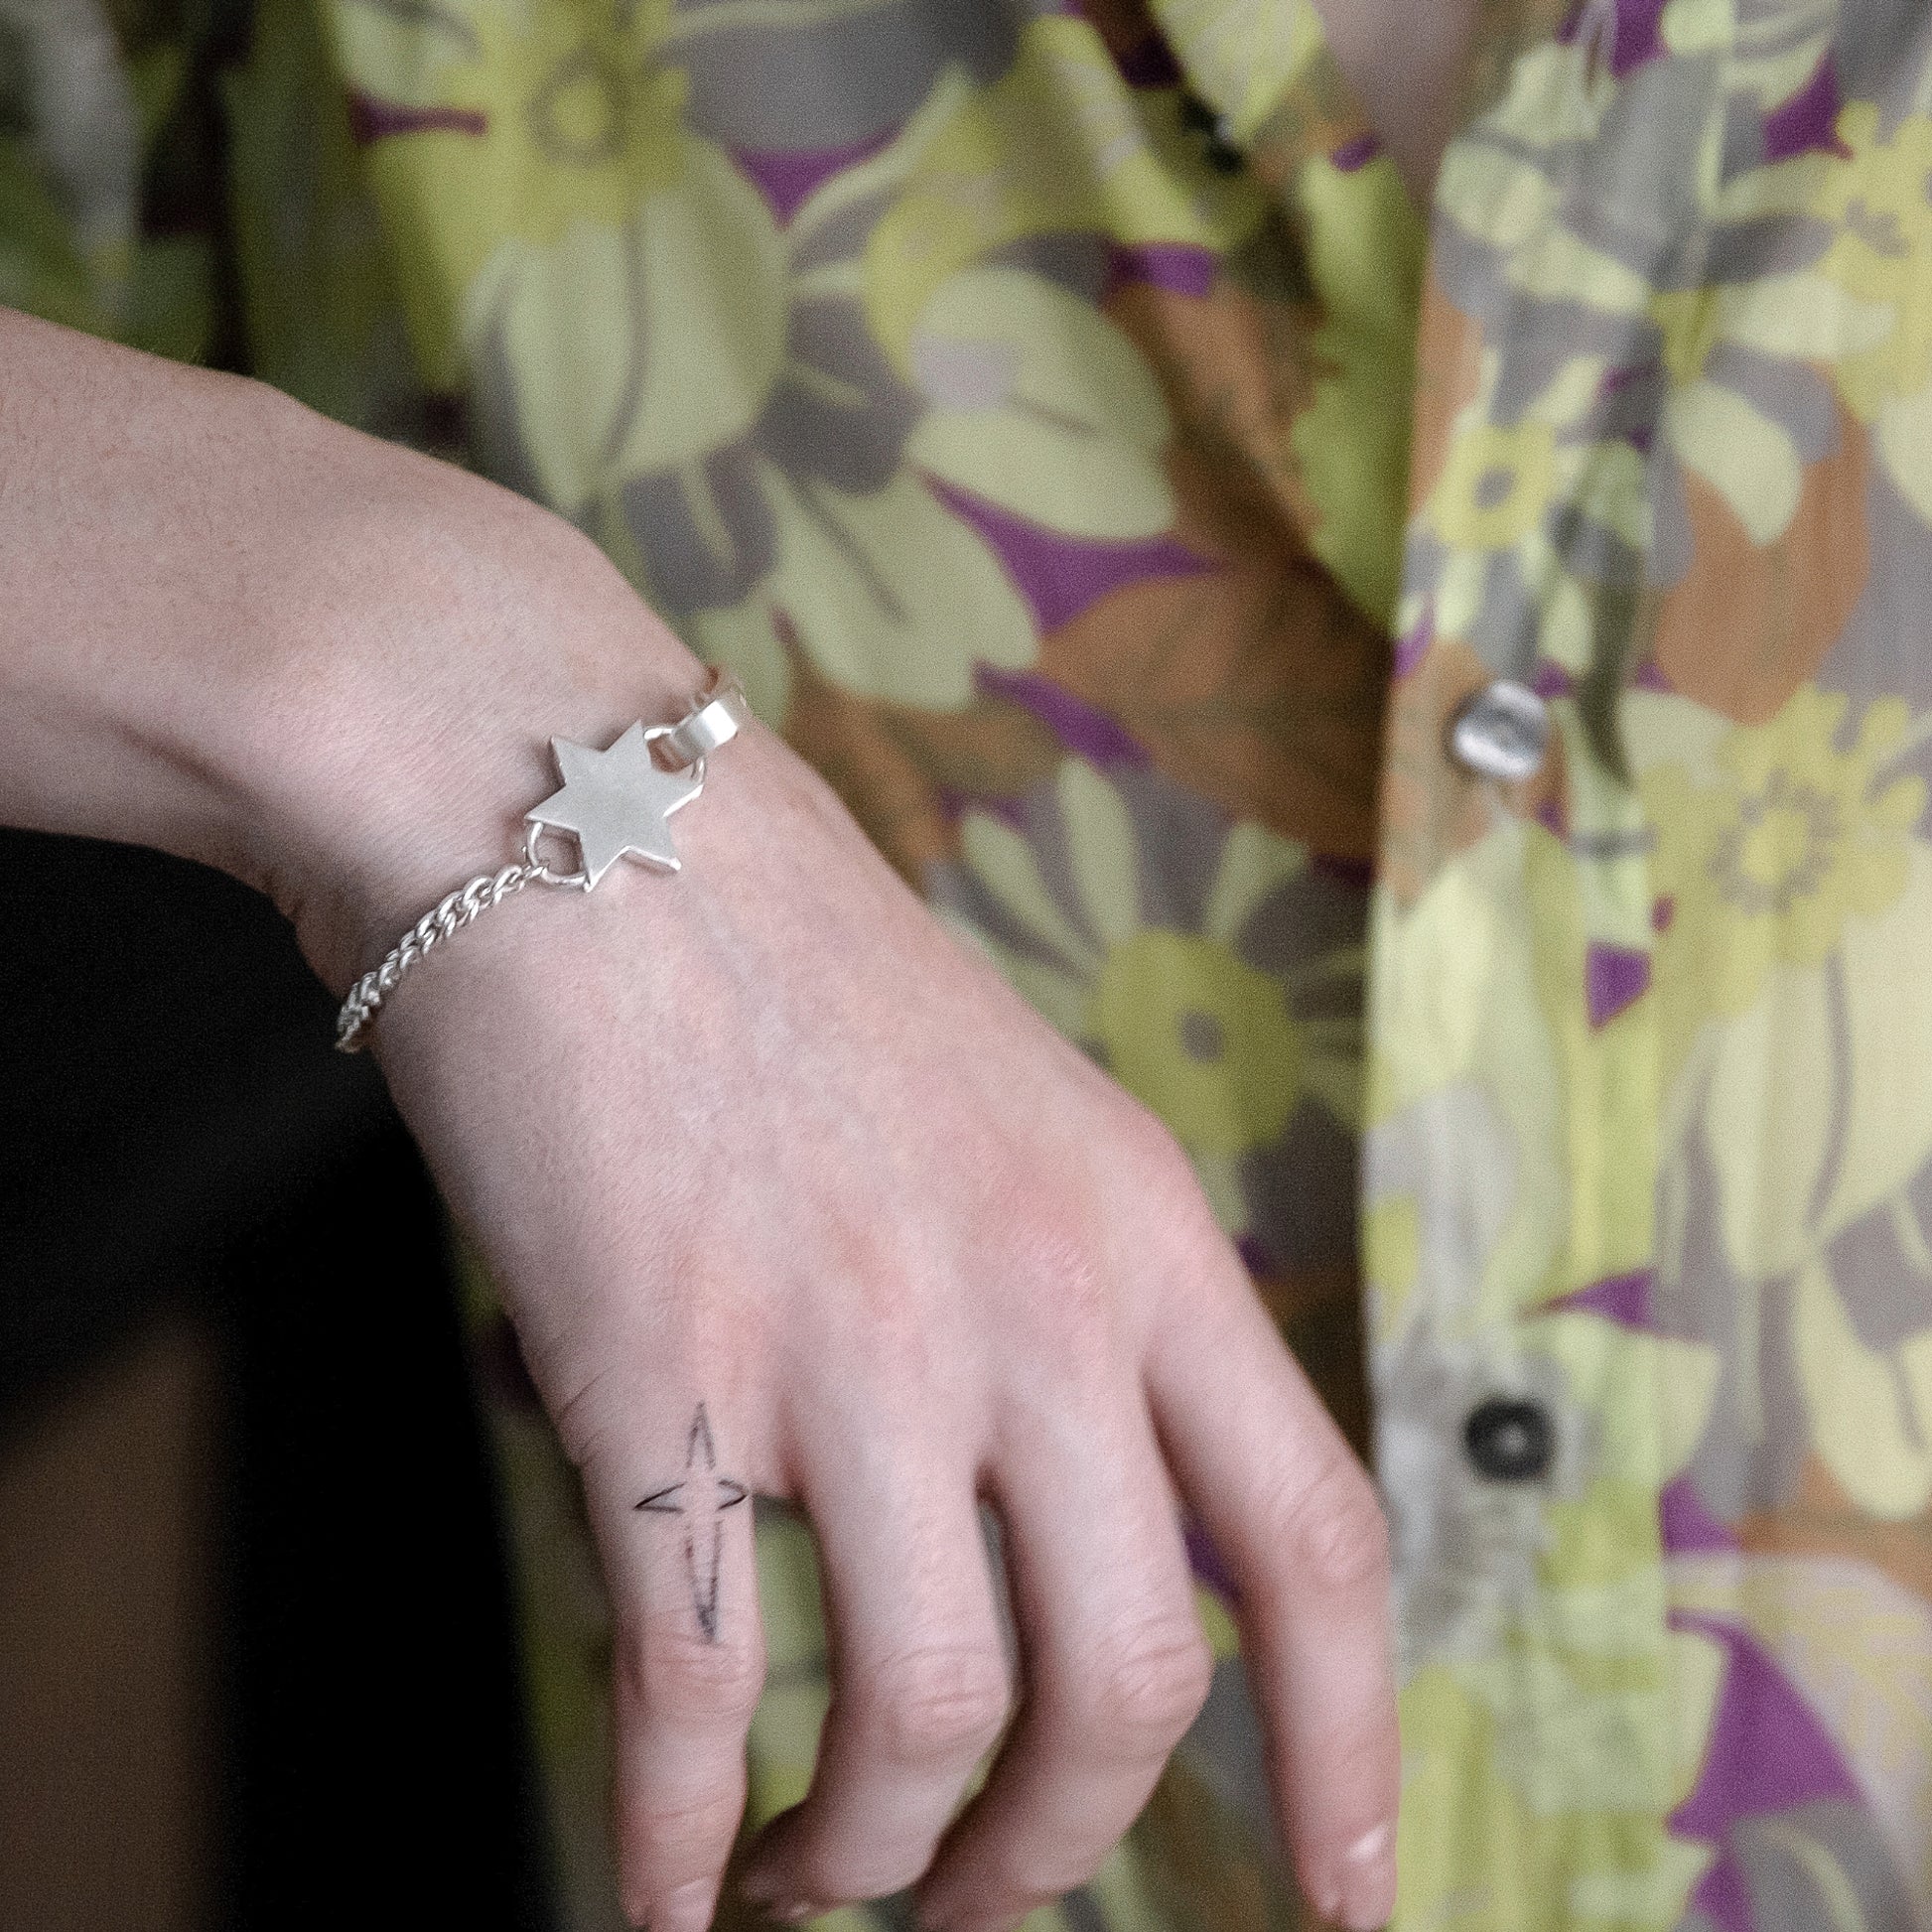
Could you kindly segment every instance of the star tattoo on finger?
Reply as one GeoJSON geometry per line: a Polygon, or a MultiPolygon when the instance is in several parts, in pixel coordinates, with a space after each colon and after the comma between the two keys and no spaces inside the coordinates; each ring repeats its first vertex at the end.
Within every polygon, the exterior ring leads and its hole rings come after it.
{"type": "Polygon", "coordinates": [[[632,1506],[638,1511],[674,1515],[684,1520],[684,1553],[691,1602],[700,1628],[708,1641],[718,1641],[720,1579],[724,1530],[722,1513],[748,1500],[748,1486],[717,1474],[716,1449],[703,1401],[699,1403],[689,1432],[684,1478],[651,1492],[632,1506]]]}

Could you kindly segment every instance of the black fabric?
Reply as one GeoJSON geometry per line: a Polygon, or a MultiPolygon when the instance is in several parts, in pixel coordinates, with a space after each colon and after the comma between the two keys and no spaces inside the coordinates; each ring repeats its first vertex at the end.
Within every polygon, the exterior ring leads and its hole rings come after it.
{"type": "Polygon", "coordinates": [[[248,1237],[226,1265],[238,1361],[230,1656],[234,1677],[229,1896],[232,1926],[306,1932],[374,1925],[541,1931],[547,1918],[497,1531],[446,1270],[442,1229],[410,1143],[393,1127],[323,1168],[302,1197],[248,1237]]]}
{"type": "Polygon", "coordinates": [[[332,1002],[301,961],[286,925],[259,897],[209,870],[130,847],[0,831],[0,994],[6,1018],[0,1052],[0,1419],[15,1415],[35,1390],[85,1363],[164,1300],[201,1292],[225,1248],[301,1190],[323,1161],[387,1129],[391,1114],[373,1065],[329,1051],[332,1002]]]}
{"type": "Polygon", "coordinates": [[[547,1919],[496,1517],[433,1191],[369,1062],[332,1051],[333,1007],[269,905],[225,877],[145,851],[28,834],[0,836],[0,1434],[31,1430],[45,1398],[173,1304],[189,1306],[219,1337],[226,1369],[224,1733],[215,1750],[224,1824],[223,1917],[236,1928],[441,1924],[541,1932],[547,1919]]]}

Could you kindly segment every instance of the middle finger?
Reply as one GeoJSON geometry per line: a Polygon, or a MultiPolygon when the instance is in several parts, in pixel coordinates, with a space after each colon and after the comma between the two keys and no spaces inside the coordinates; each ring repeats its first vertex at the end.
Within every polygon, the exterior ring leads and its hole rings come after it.
{"type": "Polygon", "coordinates": [[[1144,1805],[1169,1754],[1205,1701],[1213,1661],[1198,1619],[1171,1487],[1136,1385],[1107,1401],[1015,1432],[997,1475],[1028,1682],[1024,1711],[986,1786],[949,1839],[920,1896],[921,1922],[952,1932],[1007,1925],[1090,1877],[1144,1805]]]}
{"type": "Polygon", "coordinates": [[[1009,1705],[1009,1684],[992,1582],[978,1515],[972,1463],[941,1431],[917,1428],[911,1416],[885,1427],[873,1411],[819,1421],[799,1462],[800,1490],[821,1545],[834,1690],[811,1789],[801,1806],[772,1823],[751,1861],[744,1886],[787,1918],[901,1889],[922,1873],[975,1766],[998,1734],[1009,1705]]]}

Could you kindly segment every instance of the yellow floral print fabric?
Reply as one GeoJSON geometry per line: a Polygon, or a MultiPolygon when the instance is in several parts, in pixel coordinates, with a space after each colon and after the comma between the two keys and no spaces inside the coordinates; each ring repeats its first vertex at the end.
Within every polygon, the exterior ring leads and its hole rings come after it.
{"type": "MultiPolygon", "coordinates": [[[[1302,0],[258,0],[252,35],[215,42],[105,11],[0,6],[0,298],[180,354],[239,360],[338,415],[471,460],[585,527],[701,652],[732,667],[953,928],[1172,1127],[1286,1335],[1380,1474],[1394,1529],[1405,1756],[1399,1924],[1479,1932],[1893,1932],[1932,1921],[1932,17],[1918,0],[1529,0],[1481,11],[1429,219],[1415,213],[1302,0]],[[1451,721],[1497,678],[1535,691],[1552,733],[1536,770],[1505,783],[1456,762],[1451,721]]],[[[1035,1928],[1242,1932],[1311,1923],[1281,1863],[1216,1554],[1194,1539],[1200,1608],[1222,1662],[1208,1707],[1116,1858],[1035,1928]]],[[[618,1925],[604,1815],[606,1617],[570,1482],[540,1415],[486,1346],[564,1926],[618,1925]]],[[[753,1811],[761,1819],[803,1793],[827,1691],[809,1532],[779,1513],[759,1528],[771,1683],[753,1734],[753,1811]]],[[[842,1932],[902,1922],[893,1903],[831,1914],[842,1932]]],[[[479,1338],[501,1322],[477,1283],[479,1338]]]]}

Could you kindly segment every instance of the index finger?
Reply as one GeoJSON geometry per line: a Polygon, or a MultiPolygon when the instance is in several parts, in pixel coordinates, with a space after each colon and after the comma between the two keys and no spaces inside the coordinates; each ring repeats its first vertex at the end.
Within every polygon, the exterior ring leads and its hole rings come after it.
{"type": "Polygon", "coordinates": [[[674,1423],[675,1410],[647,1419],[624,1418],[624,1439],[586,1466],[586,1487],[613,1600],[617,1817],[621,1883],[628,1917],[659,1932],[703,1932],[711,1924],[721,1880],[746,1802],[746,1740],[765,1670],[757,1594],[751,1493],[757,1474],[736,1459],[740,1431],[729,1408],[716,1412],[699,1396],[674,1423]]]}
{"type": "Polygon", "coordinates": [[[1385,1925],[1395,1905],[1395,1825],[1400,1779],[1386,1528],[1368,1475],[1281,1340],[1244,1274],[1155,1344],[1148,1367],[1150,1397],[1171,1469],[1230,1569],[1249,1681],[1263,1720],[1276,1796],[1304,1891],[1322,1915],[1362,1932],[1385,1925]]]}

